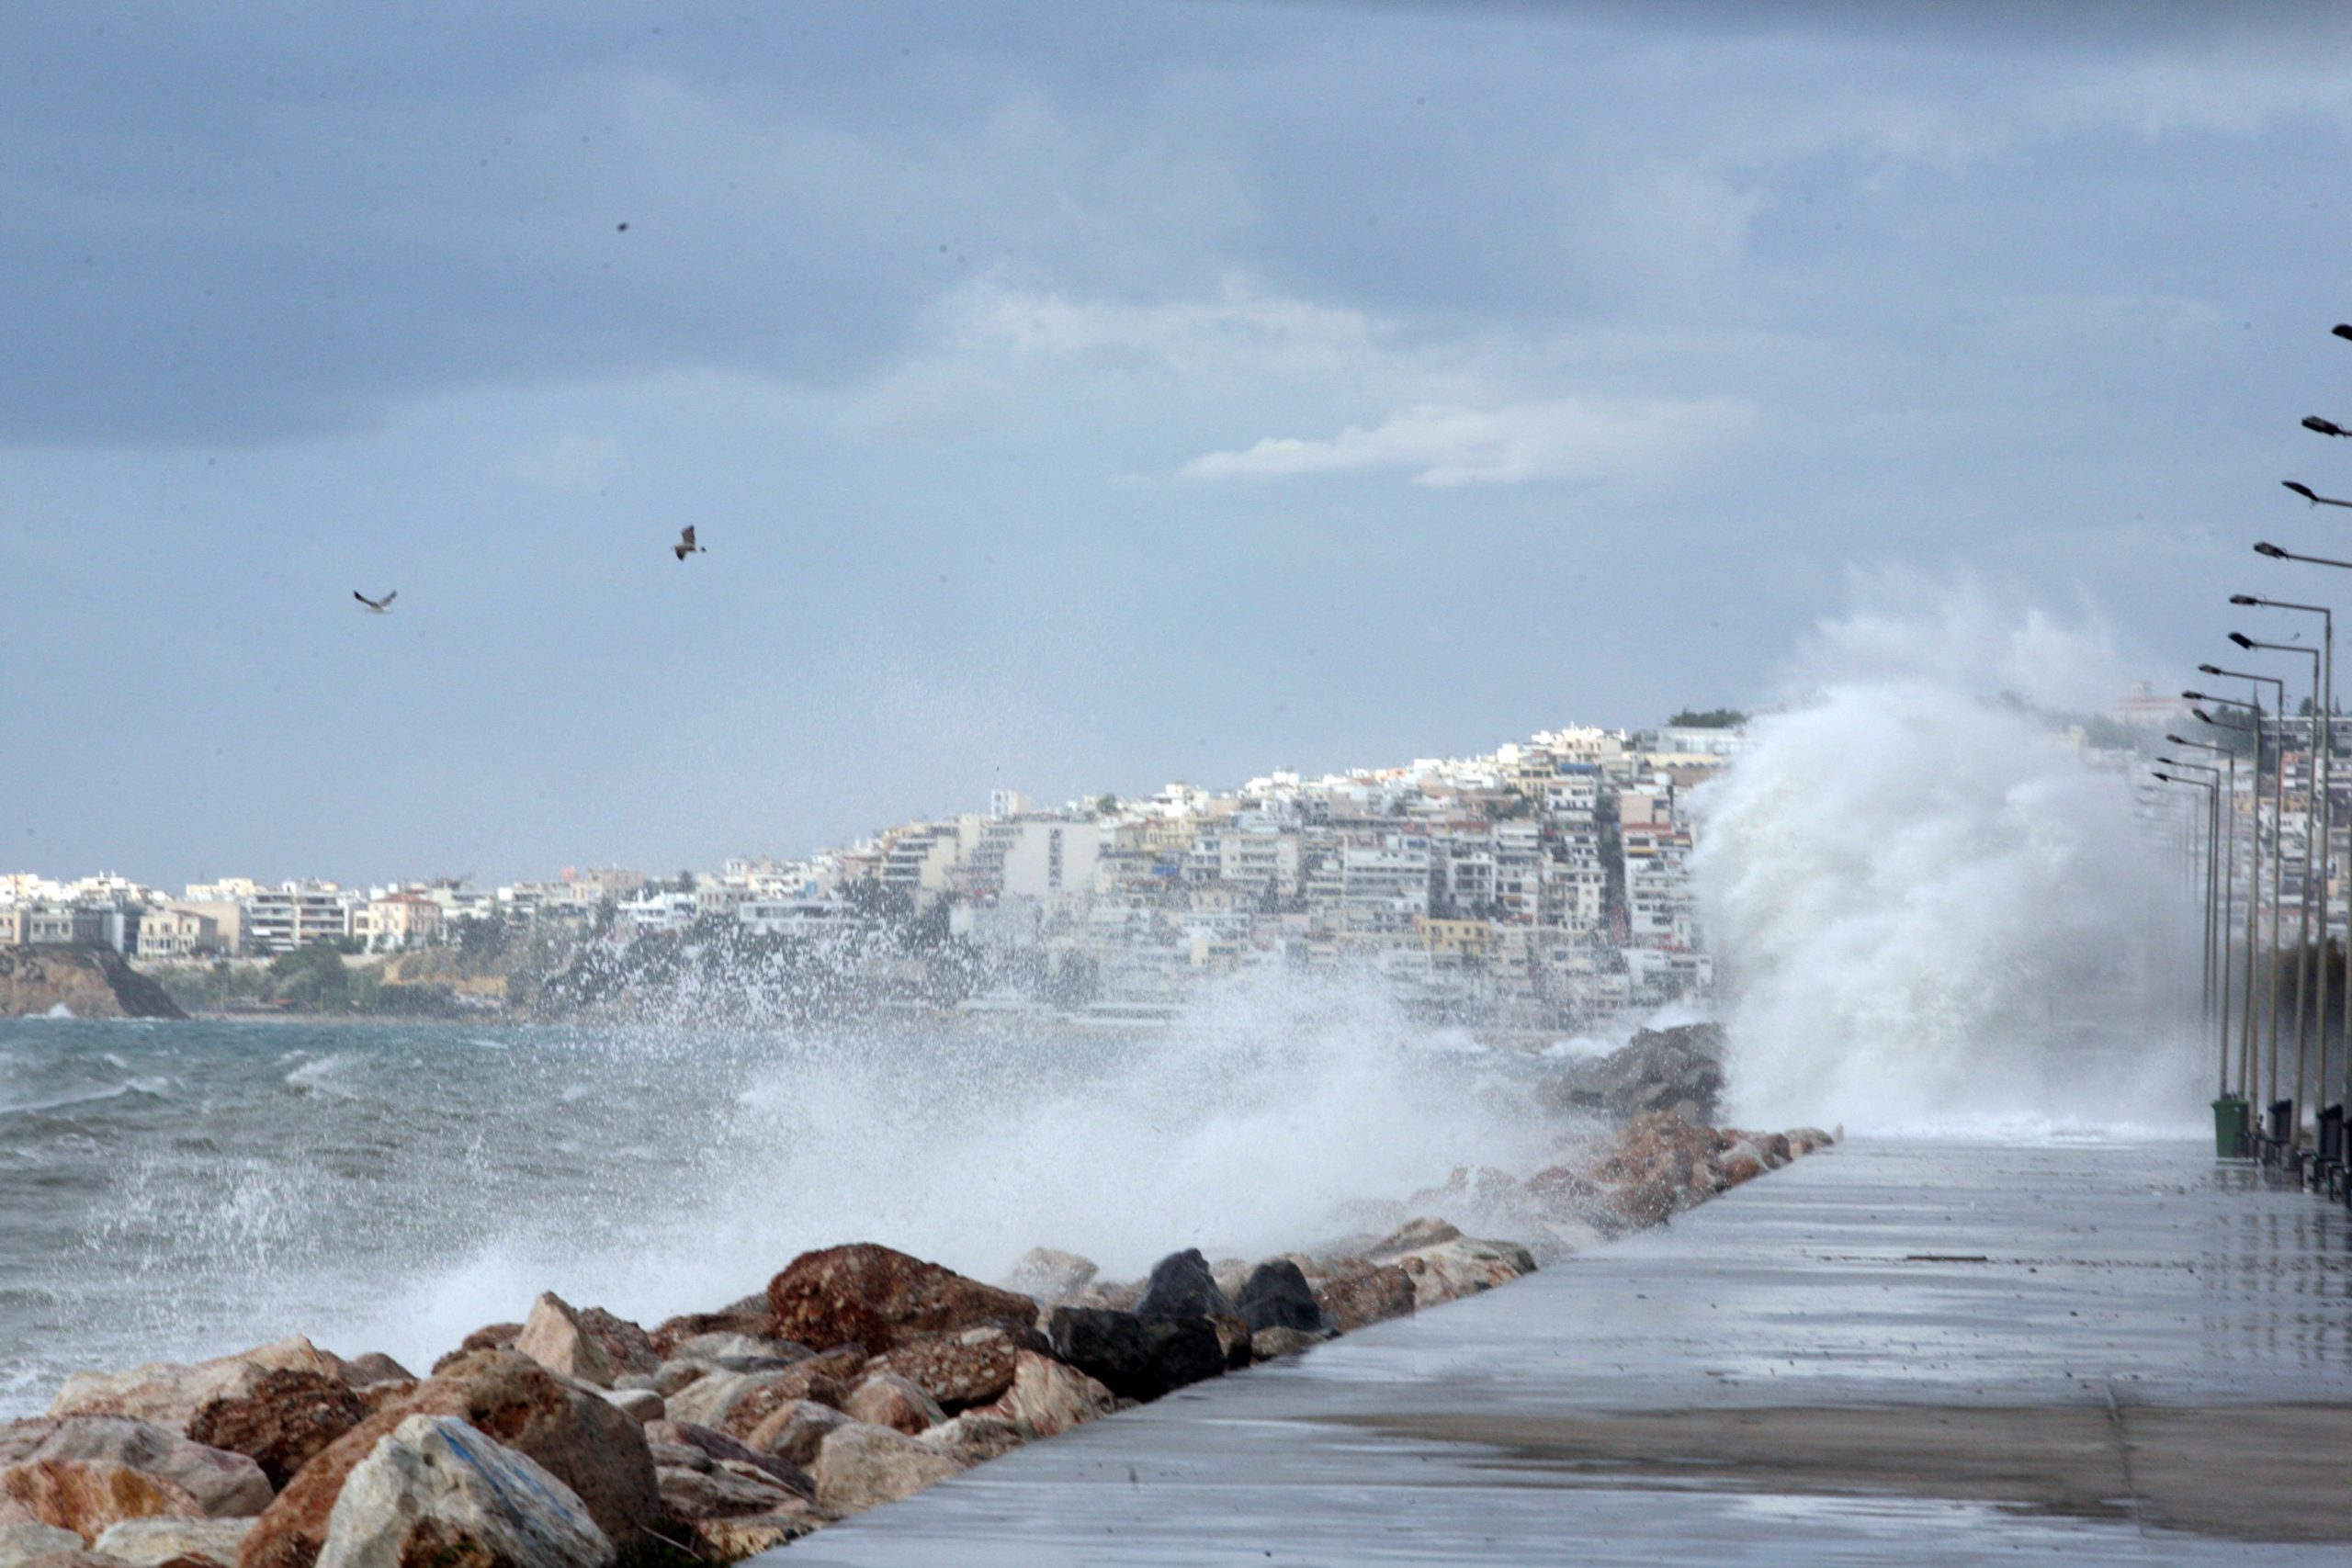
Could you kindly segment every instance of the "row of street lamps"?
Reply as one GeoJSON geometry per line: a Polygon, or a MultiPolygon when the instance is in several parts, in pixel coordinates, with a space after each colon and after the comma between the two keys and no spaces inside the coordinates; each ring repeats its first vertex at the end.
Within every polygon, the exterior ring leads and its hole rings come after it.
{"type": "MultiPolygon", "coordinates": [[[[2290,721],[2286,681],[2279,676],[2202,663],[2200,674],[2249,682],[2245,700],[2194,690],[2183,694],[2198,721],[2220,731],[2249,730],[2253,742],[2243,936],[2235,939],[2237,746],[2168,733],[2167,742],[2216,758],[2213,761],[2163,755],[2154,776],[2162,783],[2205,793],[2203,986],[2208,1023],[2216,1032],[2217,1133],[2226,1151],[2255,1153],[2351,1183],[2342,1108],[2352,1100],[2352,993],[2344,998],[2341,1064],[2330,1080],[2327,891],[2330,876],[2331,780],[2335,737],[2332,612],[2324,606],[2238,592],[2231,604],[2316,615],[2323,625],[2320,647],[2265,640],[2233,630],[2228,638],[2242,652],[2298,654],[2312,660],[2303,864],[2296,915],[2292,1064],[2281,1038],[2285,999],[2280,996],[2286,761],[2290,721]],[[2259,930],[2263,894],[2263,789],[2266,751],[2271,771],[2268,931],[2259,930]],[[2266,1111],[2258,1128],[2247,1129],[2247,1112],[2258,1095],[2266,1111]],[[2215,717],[2213,708],[2246,716],[2244,724],[2215,717]],[[2271,723],[2267,733],[2263,687],[2270,688],[2271,723]],[[2333,1090],[2336,1102],[2305,1121],[2333,1090]]],[[[2263,540],[2252,547],[2266,559],[2352,570],[2352,562],[2295,552],[2263,540]]],[[[2289,479],[2284,487],[2312,505],[2352,508],[2352,503],[2289,479]]],[[[2320,434],[2352,438],[2352,430],[2314,415],[2301,423],[2320,434]]],[[[2334,334],[2352,341],[2352,324],[2341,324],[2334,334]]]]}

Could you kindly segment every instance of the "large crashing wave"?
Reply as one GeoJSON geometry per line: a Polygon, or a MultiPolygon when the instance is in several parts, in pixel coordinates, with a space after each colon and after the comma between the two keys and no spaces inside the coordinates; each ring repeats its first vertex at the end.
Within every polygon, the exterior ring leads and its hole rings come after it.
{"type": "Polygon", "coordinates": [[[2198,1104],[2195,919],[2178,867],[2134,823],[2128,774],[2086,767],[2071,739],[2036,708],[2099,706],[2121,687],[2101,633],[2040,615],[2004,618],[1980,592],[1906,595],[1933,608],[1915,617],[1867,612],[1825,626],[1806,657],[1809,694],[1751,726],[1749,752],[1696,801],[1703,829],[1693,865],[1724,986],[1733,1111],[1744,1122],[1844,1122],[1859,1129],[1963,1132],[2187,1124],[2198,1104]]]}

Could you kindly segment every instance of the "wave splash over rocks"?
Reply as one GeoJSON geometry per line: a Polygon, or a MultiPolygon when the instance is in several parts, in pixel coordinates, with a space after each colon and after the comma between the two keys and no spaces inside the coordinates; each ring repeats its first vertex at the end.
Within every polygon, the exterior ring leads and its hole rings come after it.
{"type": "Polygon", "coordinates": [[[2197,1104],[2202,1045],[2186,1032],[2195,1016],[2197,909],[2175,865],[2133,822],[2131,775],[2086,766],[2058,716],[2099,712],[2129,685],[2100,627],[2001,605],[1982,589],[1865,584],[1865,594],[1928,607],[1913,614],[1862,611],[1823,626],[1801,664],[1798,697],[1750,725],[1750,750],[1724,778],[1700,791],[1694,874],[1723,978],[1732,1111],[1760,1122],[1792,1113],[1872,1131],[2011,1135],[2172,1129],[2197,1104]]]}
{"type": "Polygon", "coordinates": [[[48,1413],[0,1426],[0,1493],[49,1545],[142,1562],[124,1528],[166,1533],[173,1553],[230,1568],[349,1568],[461,1540],[518,1568],[598,1568],[659,1542],[725,1562],[899,1496],[1069,1426],[1515,1279],[1613,1234],[1657,1223],[1828,1142],[1820,1133],[1747,1134],[1692,1122],[1718,1084],[1711,1031],[1678,1028],[1570,1064],[1419,1029],[1359,988],[1293,986],[1227,993],[1185,1027],[1144,1041],[961,1035],[723,1037],[660,1030],[522,1032],[508,1052],[430,1028],[319,1031],[206,1025],[30,1061],[34,1078],[169,1072],[194,1092],[147,1098],[112,1134],[140,1157],[101,1156],[97,1110],[12,1112],[25,1158],[0,1158],[0,1200],[28,1175],[54,1199],[63,1171],[93,1189],[72,1245],[46,1252],[0,1222],[0,1250],[47,1263],[45,1304],[0,1303],[50,1340],[28,1366],[4,1367],[12,1402],[48,1413]],[[314,1335],[198,1358],[298,1326],[314,1335]],[[314,1093],[315,1061],[349,1093],[314,1093]]]}

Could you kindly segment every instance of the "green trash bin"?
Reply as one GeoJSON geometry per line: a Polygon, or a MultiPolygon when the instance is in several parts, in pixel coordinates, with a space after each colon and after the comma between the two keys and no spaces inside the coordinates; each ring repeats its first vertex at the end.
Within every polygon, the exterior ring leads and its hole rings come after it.
{"type": "Polygon", "coordinates": [[[2217,1158],[2241,1158],[2246,1156],[2249,1139],[2248,1102],[2241,1097],[2225,1095],[2212,1101],[2217,1158]]]}

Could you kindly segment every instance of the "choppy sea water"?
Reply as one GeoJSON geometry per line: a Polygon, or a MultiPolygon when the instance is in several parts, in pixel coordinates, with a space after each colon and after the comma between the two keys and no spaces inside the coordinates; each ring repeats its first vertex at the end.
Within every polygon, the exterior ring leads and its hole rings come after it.
{"type": "Polygon", "coordinates": [[[798,1250],[849,1240],[880,1240],[990,1278],[1035,1244],[1078,1249],[1121,1275],[1182,1246],[1251,1256],[1312,1243],[1363,1213],[1357,1200],[1398,1200],[1466,1162],[1533,1168],[1564,1134],[1526,1110],[1526,1064],[1410,1026],[1362,997],[1298,993],[1242,999],[1147,1041],[872,1031],[805,1035],[668,1029],[559,1030],[430,1025],[0,1021],[0,1416],[38,1411],[69,1371],[209,1356],[298,1331],[343,1354],[382,1348],[419,1369],[481,1323],[519,1317],[540,1289],[650,1321],[752,1292],[798,1250]]]}

